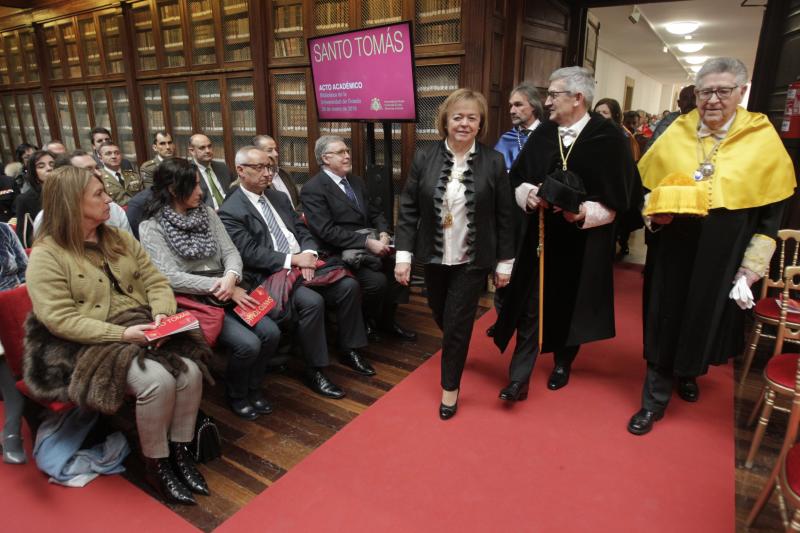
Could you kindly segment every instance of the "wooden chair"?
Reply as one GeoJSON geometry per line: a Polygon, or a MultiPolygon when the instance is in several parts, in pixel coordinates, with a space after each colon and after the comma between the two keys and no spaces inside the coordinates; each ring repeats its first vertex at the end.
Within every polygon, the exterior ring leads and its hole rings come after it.
{"type": "MultiPolygon", "coordinates": [[[[780,397],[791,398],[795,389],[795,370],[800,359],[800,354],[792,353],[782,354],[783,345],[785,341],[790,340],[800,341],[800,325],[788,322],[787,317],[788,313],[786,305],[781,305],[780,310],[777,339],[772,357],[767,364],[764,370],[764,385],[761,396],[747,424],[752,424],[761,407],[761,412],[745,464],[747,468],[751,467],[762,440],[773,410],[788,412],[790,408],[776,405],[776,399],[780,397]]],[[[787,300],[792,291],[800,290],[800,267],[786,267],[782,299],[787,300]]]]}
{"type": "MultiPolygon", "coordinates": [[[[781,294],[776,291],[784,289],[785,269],[790,266],[797,266],[800,252],[800,231],[796,230],[783,229],[778,232],[778,249],[779,253],[778,270],[779,279],[771,279],[769,268],[763,279],[761,293],[754,309],[754,318],[755,322],[744,356],[744,365],[740,383],[743,384],[749,372],[756,350],[761,339],[775,339],[775,336],[764,333],[763,329],[764,325],[778,326],[781,310],[775,300],[781,294]],[[787,264],[787,248],[788,244],[794,244],[793,248],[787,264]]],[[[791,323],[800,327],[800,318],[794,318],[790,317],[791,323]]]]}
{"type": "Polygon", "coordinates": [[[796,443],[800,421],[800,359],[795,363],[794,374],[793,398],[787,430],[778,458],[767,481],[746,520],[746,527],[750,528],[773,493],[777,488],[779,499],[779,507],[784,527],[787,532],[800,531],[800,444],[796,443]],[[789,508],[793,510],[791,520],[788,516],[787,503],[789,508]]]}

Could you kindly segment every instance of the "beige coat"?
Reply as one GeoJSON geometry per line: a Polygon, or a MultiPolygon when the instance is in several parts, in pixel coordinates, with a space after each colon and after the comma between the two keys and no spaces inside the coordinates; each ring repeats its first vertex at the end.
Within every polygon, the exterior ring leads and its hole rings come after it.
{"type": "MultiPolygon", "coordinates": [[[[125,328],[108,322],[113,287],[105,273],[87,260],[75,257],[56,244],[51,238],[47,237],[34,246],[27,270],[28,291],[33,305],[33,311],[50,332],[65,339],[86,344],[120,341],[125,328]]],[[[124,240],[128,253],[117,260],[109,263],[109,267],[124,292],[140,304],[150,306],[153,316],[160,314],[170,315],[176,312],[176,302],[168,281],[152,264],[148,255],[132,235],[108,226],[106,229],[117,233],[124,240]]]]}

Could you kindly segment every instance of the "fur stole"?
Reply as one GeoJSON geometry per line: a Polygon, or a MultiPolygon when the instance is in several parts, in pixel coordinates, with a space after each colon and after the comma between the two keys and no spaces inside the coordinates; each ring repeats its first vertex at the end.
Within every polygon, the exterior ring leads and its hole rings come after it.
{"type": "MultiPolygon", "coordinates": [[[[42,401],[71,401],[81,407],[107,414],[115,413],[122,405],[127,388],[127,371],[135,358],[140,367],[144,369],[144,357],[158,362],[175,376],[187,368],[181,357],[185,357],[196,362],[207,381],[214,383],[206,365],[212,352],[199,329],[174,335],[157,350],[127,342],[116,342],[86,345],[66,340],[53,335],[31,312],[25,323],[25,348],[23,358],[23,377],[33,397],[42,401]]],[[[112,323],[123,326],[128,326],[152,322],[150,308],[138,307],[124,311],[108,320],[112,323]]]]}

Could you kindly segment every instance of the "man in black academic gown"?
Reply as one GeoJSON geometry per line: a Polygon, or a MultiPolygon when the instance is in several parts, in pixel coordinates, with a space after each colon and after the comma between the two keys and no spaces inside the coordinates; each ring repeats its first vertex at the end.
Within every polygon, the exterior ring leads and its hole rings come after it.
{"type": "Polygon", "coordinates": [[[555,366],[548,382],[548,389],[556,390],[568,384],[571,367],[581,344],[613,337],[615,333],[613,297],[614,223],[617,212],[623,212],[629,207],[634,187],[639,187],[629,144],[620,129],[602,117],[588,112],[592,104],[595,83],[590,73],[581,67],[567,67],[555,71],[551,76],[545,107],[549,109],[550,122],[545,122],[530,135],[509,175],[518,206],[529,214],[510,284],[516,289],[507,296],[495,329],[495,342],[503,351],[518,326],[518,340],[527,339],[530,349],[525,353],[514,353],[511,382],[522,381],[526,384],[538,353],[535,340],[538,335],[538,209],[545,209],[544,324],[543,352],[554,352],[555,366]],[[586,194],[577,214],[550,207],[536,195],[545,177],[564,166],[582,179],[586,194]]]}

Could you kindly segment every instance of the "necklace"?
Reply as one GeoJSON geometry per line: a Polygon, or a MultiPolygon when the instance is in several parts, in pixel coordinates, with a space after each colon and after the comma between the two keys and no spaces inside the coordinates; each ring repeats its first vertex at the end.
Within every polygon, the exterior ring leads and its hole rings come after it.
{"type": "MultiPolygon", "coordinates": [[[[522,127],[518,127],[516,132],[517,134],[517,140],[519,149],[521,150],[523,146],[522,136],[521,133],[523,129],[522,127]]],[[[525,141],[527,141],[528,136],[527,132],[524,136],[525,137],[525,141]]]]}
{"type": "Polygon", "coordinates": [[[580,131],[571,144],[565,156],[564,151],[563,139],[561,135],[557,132],[559,143],[559,147],[562,164],[562,170],[565,171],[567,170],[567,161],[570,155],[572,150],[577,142],[580,131]]]}
{"type": "Polygon", "coordinates": [[[715,173],[715,166],[711,161],[718,149],[723,139],[718,139],[713,146],[708,154],[706,156],[703,138],[698,135],[698,155],[699,165],[693,176],[694,180],[699,181],[707,180],[715,173]]]}

